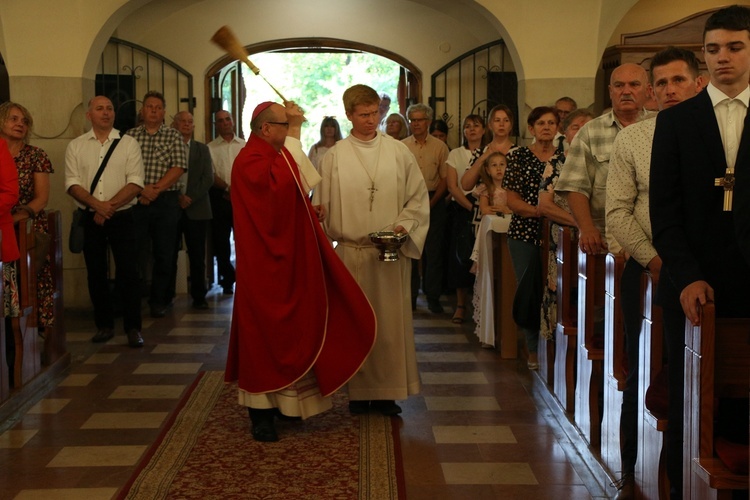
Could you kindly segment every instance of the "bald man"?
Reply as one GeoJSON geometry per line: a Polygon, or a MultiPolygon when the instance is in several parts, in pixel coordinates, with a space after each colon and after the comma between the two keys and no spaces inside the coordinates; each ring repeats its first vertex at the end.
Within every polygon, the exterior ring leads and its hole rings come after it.
{"type": "Polygon", "coordinates": [[[114,323],[115,313],[108,283],[108,257],[110,250],[114,259],[116,287],[122,300],[123,323],[129,346],[135,348],[143,347],[140,286],[137,262],[137,228],[135,214],[136,197],[144,188],[144,167],[140,148],[136,140],[114,129],[115,111],[112,103],[106,96],[97,96],[90,100],[86,116],[92,126],[91,130],[71,141],[66,149],[65,182],[66,192],[75,199],[79,209],[84,210],[84,255],[87,271],[88,288],[94,311],[94,320],[97,331],[91,340],[96,343],[108,342],[114,335],[114,323]],[[104,156],[108,161],[98,176],[104,156]]]}
{"type": "Polygon", "coordinates": [[[609,93],[612,103],[612,110],[584,125],[574,139],[566,159],[565,166],[555,187],[555,191],[566,197],[579,230],[579,245],[582,251],[588,254],[596,254],[608,251],[615,253],[619,252],[619,246],[615,240],[606,241],[605,218],[606,186],[610,155],[615,138],[620,130],[653,114],[644,110],[644,104],[648,98],[648,78],[645,70],[639,65],[628,63],[616,67],[610,78],[609,93]]]}

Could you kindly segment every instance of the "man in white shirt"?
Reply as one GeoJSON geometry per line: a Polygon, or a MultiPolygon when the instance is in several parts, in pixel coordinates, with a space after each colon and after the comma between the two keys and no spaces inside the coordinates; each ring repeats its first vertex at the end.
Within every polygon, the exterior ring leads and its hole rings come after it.
{"type": "Polygon", "coordinates": [[[684,378],[684,317],[696,324],[700,321],[699,308],[709,300],[715,301],[717,317],[743,317],[748,315],[747,284],[750,280],[750,265],[743,257],[736,229],[743,217],[732,212],[750,180],[750,126],[747,122],[747,109],[750,98],[750,8],[734,5],[716,12],[707,19],[704,31],[704,54],[710,77],[708,88],[695,97],[658,114],[652,149],[649,196],[653,244],[662,260],[662,268],[657,297],[662,306],[669,361],[669,427],[667,431],[667,469],[671,484],[679,487],[682,483],[682,401],[684,378]],[[736,195],[729,181],[733,178],[738,189],[736,195]]]}
{"type": "Polygon", "coordinates": [[[433,109],[422,103],[410,105],[407,111],[407,117],[413,134],[402,140],[415,157],[424,178],[430,200],[430,226],[421,259],[421,278],[418,259],[413,260],[411,285],[412,309],[416,308],[416,301],[420,285],[426,296],[429,310],[434,313],[442,313],[443,309],[440,302],[443,286],[443,276],[445,263],[443,246],[447,213],[445,201],[447,190],[447,159],[449,151],[445,143],[429,134],[429,129],[433,116],[433,109]]]}
{"type": "Polygon", "coordinates": [[[218,137],[208,144],[212,159],[214,170],[214,183],[209,193],[213,218],[211,224],[211,235],[214,253],[217,261],[218,275],[217,281],[222,288],[224,294],[232,295],[235,278],[235,270],[231,262],[231,247],[230,238],[233,227],[232,209],[230,191],[232,164],[239,153],[245,145],[245,141],[236,135],[232,116],[227,110],[222,110],[215,113],[215,121],[218,137]]]}
{"type": "Polygon", "coordinates": [[[66,152],[65,181],[66,192],[75,199],[80,209],[85,210],[84,223],[84,245],[83,252],[87,269],[89,293],[94,309],[94,316],[97,332],[92,339],[93,343],[106,342],[114,336],[114,307],[108,284],[108,250],[111,249],[116,268],[116,283],[122,302],[123,322],[129,345],[135,348],[144,346],[141,334],[141,296],[139,283],[137,234],[133,208],[144,185],[144,170],[139,143],[127,134],[121,137],[119,131],[113,128],[115,113],[111,101],[103,96],[97,96],[90,100],[86,116],[92,125],[92,130],[69,142],[66,152]],[[102,162],[112,146],[115,147],[93,191],[91,187],[102,162]],[[113,146],[114,141],[120,139],[119,144],[113,146]]]}

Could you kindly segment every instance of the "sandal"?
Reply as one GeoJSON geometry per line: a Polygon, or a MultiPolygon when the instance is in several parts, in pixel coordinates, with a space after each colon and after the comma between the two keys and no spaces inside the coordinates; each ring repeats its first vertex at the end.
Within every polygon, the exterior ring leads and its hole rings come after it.
{"type": "Polygon", "coordinates": [[[460,306],[456,306],[456,308],[454,314],[452,318],[452,322],[455,324],[462,324],[464,321],[464,312],[466,308],[465,306],[461,305],[460,306]]]}

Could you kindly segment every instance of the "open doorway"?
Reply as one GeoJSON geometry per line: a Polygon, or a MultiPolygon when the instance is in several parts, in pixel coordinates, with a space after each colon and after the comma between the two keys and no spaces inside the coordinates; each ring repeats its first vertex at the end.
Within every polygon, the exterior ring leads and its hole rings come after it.
{"type": "MultiPolygon", "coordinates": [[[[345,89],[356,83],[366,84],[392,97],[390,112],[404,112],[407,106],[420,98],[421,76],[411,64],[395,55],[378,49],[335,40],[314,39],[281,42],[248,48],[252,62],[260,68],[262,75],[288,99],[297,102],[305,111],[309,123],[303,127],[301,140],[306,150],[319,140],[320,124],[325,116],[337,117],[345,137],[348,132],[341,98],[345,89]]],[[[253,74],[246,66],[235,61],[222,60],[209,71],[208,86],[210,108],[207,114],[207,141],[214,137],[213,113],[223,108],[233,114],[237,135],[247,138],[249,134],[250,116],[255,105],[266,100],[281,100],[262,78],[253,74]]]]}

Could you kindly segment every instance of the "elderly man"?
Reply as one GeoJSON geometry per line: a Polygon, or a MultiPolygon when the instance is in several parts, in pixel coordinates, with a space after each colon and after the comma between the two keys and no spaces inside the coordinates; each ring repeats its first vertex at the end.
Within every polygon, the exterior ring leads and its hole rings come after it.
{"type": "MultiPolygon", "coordinates": [[[[616,137],[613,145],[607,181],[606,224],[615,240],[620,244],[628,257],[621,279],[621,293],[628,364],[628,374],[624,391],[620,423],[622,474],[618,499],[635,498],[634,487],[634,473],[637,454],[638,427],[637,422],[637,391],[639,372],[639,339],[641,328],[641,275],[645,268],[658,280],[661,267],[661,260],[652,243],[648,193],[651,152],[656,120],[647,119],[623,129],[616,137]]],[[[650,75],[653,92],[660,111],[666,109],[695,96],[700,90],[699,63],[693,52],[680,48],[670,47],[654,55],[651,61],[650,75]]]]}
{"type": "Polygon", "coordinates": [[[122,301],[123,321],[129,347],[137,348],[144,346],[141,334],[141,296],[139,288],[137,257],[137,231],[134,212],[137,197],[144,185],[144,168],[138,143],[130,136],[123,136],[113,127],[115,114],[111,101],[103,96],[97,96],[90,100],[86,116],[93,128],[70,142],[66,150],[65,185],[67,193],[75,199],[80,209],[85,210],[83,252],[86,264],[89,293],[94,309],[94,321],[98,332],[92,338],[92,342],[106,342],[114,336],[114,307],[108,284],[108,254],[111,249],[116,269],[116,286],[122,301]]]}
{"type": "Polygon", "coordinates": [[[619,252],[619,245],[611,238],[605,241],[605,218],[606,186],[609,161],[612,145],[616,136],[620,130],[649,116],[642,108],[649,95],[646,71],[638,65],[631,63],[619,65],[610,77],[609,93],[612,103],[612,110],[584,125],[574,139],[566,158],[565,167],[562,171],[555,188],[556,192],[567,198],[570,208],[579,230],[579,245],[582,251],[588,254],[602,253],[608,250],[614,253],[619,252]]]}
{"type": "Polygon", "coordinates": [[[230,238],[233,226],[232,208],[230,196],[231,175],[233,162],[246,142],[236,135],[232,116],[227,110],[222,110],[215,113],[215,121],[218,137],[208,144],[214,166],[214,182],[210,192],[210,198],[213,215],[211,226],[211,234],[213,250],[217,262],[218,276],[217,281],[222,288],[224,294],[232,295],[235,278],[235,270],[231,262],[231,247],[230,238]]]}
{"type": "MultiPolygon", "coordinates": [[[[747,284],[750,280],[750,263],[742,257],[742,248],[749,243],[735,230],[748,222],[749,213],[737,209],[748,202],[750,149],[746,147],[750,138],[747,109],[750,98],[750,9],[743,6],[732,6],[715,12],[706,21],[703,35],[705,60],[710,77],[708,87],[694,98],[658,113],[652,149],[649,196],[653,243],[663,263],[657,298],[662,306],[669,361],[669,427],[666,434],[667,468],[671,485],[682,486],[682,400],[684,377],[680,352],[684,352],[684,316],[694,324],[700,321],[699,309],[708,300],[715,301],[717,317],[748,317],[747,284]],[[733,174],[735,182],[734,190],[726,182],[733,174]]],[[[733,409],[734,414],[747,414],[747,404],[733,409]]],[[[747,419],[738,431],[747,433],[747,419]]]]}
{"type": "Polygon", "coordinates": [[[311,205],[307,195],[309,189],[320,179],[311,164],[298,165],[296,158],[306,159],[298,139],[304,117],[299,107],[288,101],[286,107],[266,101],[257,106],[252,115],[250,140],[235,161],[232,177],[237,264],[237,283],[226,370],[226,381],[238,380],[240,405],[248,406],[254,440],[266,442],[279,440],[273,422],[276,416],[307,418],[331,408],[330,395],[346,383],[363,364],[375,341],[375,317],[367,298],[339,259],[322,231],[318,220],[326,215],[324,211],[311,205]],[[278,218],[268,214],[283,214],[285,222],[280,224],[278,218]],[[296,150],[294,157],[285,145],[296,150]]]}
{"type": "Polygon", "coordinates": [[[560,98],[555,102],[554,107],[557,111],[561,123],[569,114],[577,109],[577,102],[570,97],[565,96],[560,98]]]}
{"type": "Polygon", "coordinates": [[[206,241],[208,225],[212,215],[208,192],[214,181],[214,177],[211,160],[211,155],[206,145],[193,139],[194,124],[193,115],[187,111],[181,111],[174,116],[173,127],[181,134],[188,159],[188,169],[182,179],[182,189],[178,200],[182,211],[180,223],[180,235],[184,235],[190,266],[190,292],[192,299],[192,307],[196,309],[208,309],[208,304],[205,298],[207,291],[205,258],[206,241]]]}
{"type": "Polygon", "coordinates": [[[434,313],[442,313],[443,309],[440,302],[443,284],[444,257],[443,246],[447,214],[445,200],[447,189],[447,159],[449,151],[445,143],[428,134],[434,111],[427,105],[419,103],[408,106],[407,116],[413,134],[402,141],[414,155],[424,178],[430,200],[430,226],[422,254],[422,277],[420,281],[419,260],[413,260],[411,287],[412,309],[415,309],[420,284],[426,296],[429,310],[434,313]]]}
{"type": "MultiPolygon", "coordinates": [[[[178,198],[181,193],[179,180],[187,169],[185,148],[179,132],[164,125],[166,103],[162,94],[155,91],[149,91],[144,97],[141,112],[143,124],[126,132],[138,141],[141,147],[145,172],[145,185],[139,197],[139,203],[135,208],[139,226],[141,251],[144,256],[148,254],[149,239],[152,258],[151,291],[149,300],[151,317],[157,318],[164,317],[174,298],[174,292],[172,270],[175,264],[178,236],[178,227],[181,214],[178,198]]],[[[145,270],[146,258],[141,257],[141,266],[145,270]]]]}

